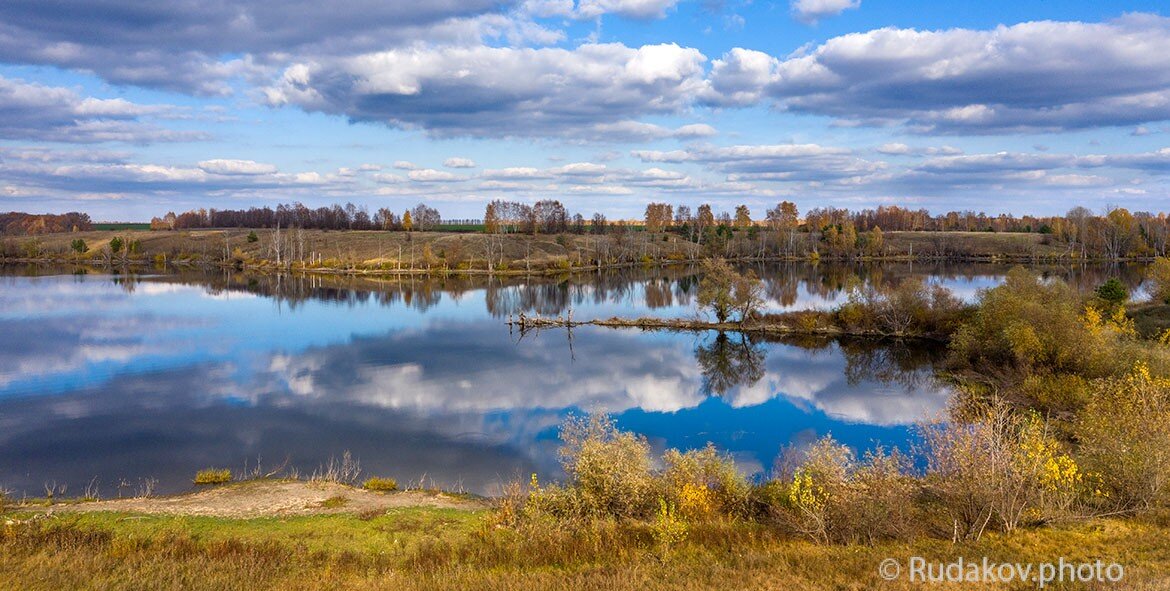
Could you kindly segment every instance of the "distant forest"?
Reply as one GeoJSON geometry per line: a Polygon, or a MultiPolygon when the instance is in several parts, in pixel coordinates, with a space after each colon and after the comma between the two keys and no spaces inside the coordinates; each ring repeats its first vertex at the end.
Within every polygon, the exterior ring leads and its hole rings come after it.
{"type": "Polygon", "coordinates": [[[62,214],[33,214],[17,212],[0,213],[0,234],[11,235],[33,235],[65,232],[86,231],[92,229],[92,222],[88,214],[77,212],[70,212],[62,214]]]}

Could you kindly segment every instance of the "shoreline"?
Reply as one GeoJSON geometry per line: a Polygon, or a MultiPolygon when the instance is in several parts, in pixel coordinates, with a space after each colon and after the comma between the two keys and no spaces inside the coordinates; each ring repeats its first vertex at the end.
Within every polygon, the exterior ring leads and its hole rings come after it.
{"type": "Polygon", "coordinates": [[[832,311],[804,311],[775,314],[745,323],[735,322],[714,322],[697,319],[675,318],[657,318],[653,317],[593,319],[581,321],[572,320],[571,315],[554,317],[532,316],[522,313],[514,318],[510,315],[505,324],[518,329],[523,333],[530,330],[561,328],[571,329],[578,326],[595,326],[611,328],[636,328],[644,330],[738,332],[736,333],[787,336],[848,337],[883,339],[918,340],[946,343],[949,339],[941,335],[910,333],[896,333],[873,330],[852,330],[833,325],[808,328],[778,323],[782,320],[811,314],[826,319],[832,316],[832,311]]]}

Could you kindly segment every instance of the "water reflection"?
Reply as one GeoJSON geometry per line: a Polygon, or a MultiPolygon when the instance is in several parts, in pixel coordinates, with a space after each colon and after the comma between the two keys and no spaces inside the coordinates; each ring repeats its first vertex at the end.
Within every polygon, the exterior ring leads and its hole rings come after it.
{"type": "Polygon", "coordinates": [[[709,395],[722,395],[741,385],[749,387],[754,386],[764,375],[765,348],[755,343],[750,335],[738,334],[731,336],[721,330],[708,344],[700,345],[695,349],[695,357],[702,374],[702,392],[709,395]]]}
{"type": "MultiPolygon", "coordinates": [[[[828,432],[855,447],[904,442],[908,424],[943,410],[949,393],[930,379],[937,352],[905,344],[821,339],[758,339],[734,334],[621,331],[589,327],[575,330],[572,355],[563,331],[549,331],[517,340],[499,320],[519,311],[559,314],[571,307],[579,318],[644,313],[690,315],[696,278],[692,269],[678,268],[520,281],[488,278],[395,279],[252,276],[237,273],[128,275],[28,273],[0,278],[0,383],[0,485],[35,494],[48,479],[80,486],[97,475],[110,495],[117,480],[158,477],[161,491],[185,490],[194,471],[212,465],[239,467],[259,456],[272,466],[286,458],[306,471],[349,448],[368,470],[408,481],[425,475],[442,484],[490,493],[503,480],[535,472],[555,476],[555,427],[569,410],[614,412],[621,426],[645,433],[656,446],[695,447],[713,441],[748,465],[766,469],[783,444],[828,432]]],[[[775,306],[828,305],[851,280],[894,281],[911,276],[909,269],[829,271],[829,267],[792,266],[762,270],[775,306]]],[[[998,276],[976,268],[965,275],[933,277],[943,283],[993,285],[998,276]]]]}

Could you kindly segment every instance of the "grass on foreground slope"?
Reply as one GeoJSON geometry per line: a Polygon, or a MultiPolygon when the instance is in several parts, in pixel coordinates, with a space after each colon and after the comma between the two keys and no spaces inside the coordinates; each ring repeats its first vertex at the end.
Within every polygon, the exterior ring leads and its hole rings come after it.
{"type": "MultiPolygon", "coordinates": [[[[77,514],[7,525],[0,529],[0,588],[37,590],[84,589],[589,589],[918,589],[904,580],[885,582],[878,576],[877,565],[888,556],[905,562],[911,555],[945,563],[961,557],[1007,562],[1038,563],[1064,559],[1088,562],[1101,558],[1126,565],[1125,589],[1161,589],[1170,583],[1170,527],[1165,518],[1106,520],[986,536],[980,541],[955,544],[938,540],[862,545],[821,545],[781,537],[754,523],[725,521],[696,524],[685,541],[664,552],[644,526],[601,524],[574,531],[551,528],[537,535],[493,527],[489,512],[405,507],[374,516],[334,515],[238,520],[205,517],[147,516],[122,513],[77,514]]],[[[963,583],[963,589],[997,588],[963,583]]],[[[8,514],[8,521],[29,516],[8,514]]]]}

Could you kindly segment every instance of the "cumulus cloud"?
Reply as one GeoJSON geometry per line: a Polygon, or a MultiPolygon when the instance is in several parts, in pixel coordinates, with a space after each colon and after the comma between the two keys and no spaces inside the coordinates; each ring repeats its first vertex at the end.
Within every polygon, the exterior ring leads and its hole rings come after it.
{"type": "Polygon", "coordinates": [[[513,3],[499,0],[436,0],[425,2],[387,2],[380,0],[355,0],[341,9],[328,3],[308,3],[297,0],[247,0],[240,2],[181,0],[147,3],[130,0],[105,0],[99,7],[85,0],[64,0],[48,3],[32,0],[13,0],[0,4],[0,61],[50,65],[92,71],[112,82],[214,94],[228,91],[223,79],[247,73],[264,62],[291,53],[333,54],[367,50],[424,39],[457,41],[463,37],[478,40],[483,33],[501,33],[514,24],[503,16],[513,3]],[[223,55],[241,55],[245,58],[221,61],[223,55]]]}
{"type": "Polygon", "coordinates": [[[249,160],[214,159],[199,162],[198,167],[205,172],[222,175],[258,175],[275,173],[277,169],[274,165],[261,163],[249,160]]]}
{"type": "Polygon", "coordinates": [[[206,133],[169,130],[144,120],[147,118],[167,115],[176,111],[175,107],[164,105],[143,105],[120,99],[102,99],[82,96],[72,89],[48,86],[0,76],[0,138],[14,140],[33,140],[78,143],[116,142],[145,143],[200,140],[208,138],[206,133]]]}
{"type": "Polygon", "coordinates": [[[846,10],[860,8],[861,0],[790,0],[790,8],[794,17],[803,22],[813,24],[825,18],[838,15],[846,10]]]}
{"type": "Polygon", "coordinates": [[[454,157],[444,160],[444,166],[450,168],[473,168],[478,167],[474,160],[459,157],[454,157]]]}
{"type": "Polygon", "coordinates": [[[413,181],[420,182],[447,182],[464,180],[464,178],[449,172],[432,169],[419,169],[408,172],[408,178],[413,181]]]}
{"type": "Polygon", "coordinates": [[[719,105],[744,105],[768,98],[789,112],[837,117],[846,123],[880,125],[903,124],[920,133],[973,134],[1058,131],[1106,126],[1131,126],[1170,118],[1170,19],[1152,15],[1130,15],[1103,23],[1037,21],[985,30],[956,29],[924,31],[891,27],[836,37],[782,60],[749,50],[733,50],[713,62],[708,102],[719,105]]]}
{"type": "Polygon", "coordinates": [[[706,58],[696,49],[671,44],[630,47],[617,44],[586,44],[574,49],[548,48],[464,47],[418,48],[371,53],[344,59],[294,64],[275,83],[264,90],[271,105],[294,105],[307,110],[343,115],[355,121],[378,122],[401,128],[420,128],[435,136],[522,137],[590,135],[596,125],[616,125],[644,115],[677,113],[690,106],[705,87],[703,64],[706,58]]]}

